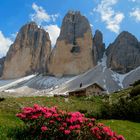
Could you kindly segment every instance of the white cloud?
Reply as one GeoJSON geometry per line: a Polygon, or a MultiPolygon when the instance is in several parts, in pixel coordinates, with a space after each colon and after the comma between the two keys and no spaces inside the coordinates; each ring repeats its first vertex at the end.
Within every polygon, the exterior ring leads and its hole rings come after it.
{"type": "Polygon", "coordinates": [[[36,22],[40,25],[44,22],[49,23],[47,22],[53,21],[54,23],[59,16],[59,14],[55,14],[51,15],[48,14],[43,7],[36,5],[38,4],[33,3],[32,6],[32,7],[35,12],[35,13],[30,15],[31,20],[36,22]]]}
{"type": "Polygon", "coordinates": [[[59,16],[59,14],[53,14],[55,15],[50,15],[51,18],[54,23],[56,20],[59,16]]]}
{"type": "Polygon", "coordinates": [[[56,41],[60,33],[60,28],[56,25],[48,25],[44,27],[47,32],[49,33],[52,45],[54,48],[54,46],[56,43],[56,41]]]}
{"type": "Polygon", "coordinates": [[[116,3],[117,5],[118,0],[103,0],[99,3],[101,4],[98,4],[97,8],[93,9],[94,12],[98,12],[101,16],[101,19],[104,23],[105,21],[106,27],[106,28],[113,32],[118,33],[119,33],[120,29],[120,25],[124,18],[124,14],[120,12],[114,12],[116,11],[112,8],[116,3]]]}
{"type": "Polygon", "coordinates": [[[11,44],[13,43],[10,38],[6,38],[3,34],[1,30],[0,32],[0,57],[1,57],[5,56],[11,44]]]}
{"type": "Polygon", "coordinates": [[[93,28],[93,24],[90,24],[90,27],[93,28]]]}
{"type": "Polygon", "coordinates": [[[136,21],[136,22],[140,22],[140,8],[136,8],[131,11],[133,12],[130,12],[130,16],[134,18],[136,21]]]}
{"type": "Polygon", "coordinates": [[[138,2],[139,4],[140,0],[130,0],[128,1],[134,2],[138,2]]]}

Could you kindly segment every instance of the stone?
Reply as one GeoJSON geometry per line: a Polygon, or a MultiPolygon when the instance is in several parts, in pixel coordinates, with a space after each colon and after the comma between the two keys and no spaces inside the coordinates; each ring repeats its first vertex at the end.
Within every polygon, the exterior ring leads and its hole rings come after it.
{"type": "Polygon", "coordinates": [[[27,75],[35,73],[46,72],[47,70],[47,62],[51,52],[51,43],[49,35],[45,30],[38,27],[35,22],[30,22],[22,27],[18,33],[14,43],[11,46],[6,56],[6,59],[4,64],[3,79],[10,79],[22,77],[27,75]]]}
{"type": "Polygon", "coordinates": [[[90,25],[86,17],[82,16],[79,11],[73,12],[75,11],[69,11],[64,18],[62,24],[60,35],[57,40],[55,47],[52,52],[49,61],[49,73],[56,76],[73,75],[77,75],[82,73],[92,68],[95,64],[93,63],[92,48],[92,33],[90,25]]]}
{"type": "Polygon", "coordinates": [[[0,78],[2,76],[3,70],[4,65],[5,57],[1,57],[3,58],[0,58],[0,78]]]}
{"type": "Polygon", "coordinates": [[[105,51],[105,44],[103,42],[103,36],[101,31],[97,30],[96,29],[95,34],[93,38],[93,57],[96,64],[99,60],[100,62],[103,57],[103,55],[105,51]]]}
{"type": "Polygon", "coordinates": [[[107,64],[108,68],[110,68],[115,71],[119,73],[126,73],[140,66],[140,44],[136,38],[135,36],[130,33],[126,31],[121,32],[119,35],[113,43],[109,45],[109,46],[106,53],[108,57],[107,60],[107,64]]]}

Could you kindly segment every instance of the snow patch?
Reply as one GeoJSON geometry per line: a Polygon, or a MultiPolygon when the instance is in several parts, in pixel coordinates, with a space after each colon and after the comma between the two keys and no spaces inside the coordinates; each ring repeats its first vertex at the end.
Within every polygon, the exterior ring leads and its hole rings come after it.
{"type": "Polygon", "coordinates": [[[113,72],[113,74],[111,75],[113,79],[117,82],[120,87],[123,88],[124,86],[123,85],[123,81],[125,77],[125,75],[116,73],[117,72],[113,72]]]}
{"type": "Polygon", "coordinates": [[[106,67],[107,69],[107,63],[106,65],[107,61],[107,57],[105,53],[104,52],[103,59],[102,57],[101,61],[98,62],[98,65],[101,65],[103,68],[103,72],[105,72],[106,67]]]}
{"type": "Polygon", "coordinates": [[[126,77],[132,73],[138,71],[136,70],[140,69],[140,65],[139,67],[125,74],[120,74],[115,72],[114,71],[112,76],[115,81],[119,83],[117,84],[122,88],[124,88],[123,82],[126,77]]]}
{"type": "MultiPolygon", "coordinates": [[[[13,86],[15,86],[19,83],[30,79],[36,76],[37,75],[31,75],[29,76],[28,76],[21,78],[9,83],[4,85],[0,87],[0,91],[6,90],[7,89],[13,86]]],[[[8,82],[8,80],[5,81],[8,82]]],[[[2,83],[2,80],[1,81],[2,83]]]]}
{"type": "Polygon", "coordinates": [[[14,89],[10,89],[8,90],[4,90],[4,92],[13,93],[16,91],[14,89]]]}

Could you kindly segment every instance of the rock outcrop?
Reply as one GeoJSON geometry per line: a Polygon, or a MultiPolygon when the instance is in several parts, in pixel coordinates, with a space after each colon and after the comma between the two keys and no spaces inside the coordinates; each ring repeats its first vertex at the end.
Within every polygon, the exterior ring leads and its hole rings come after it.
{"type": "Polygon", "coordinates": [[[110,44],[107,50],[107,55],[108,57],[107,62],[107,66],[113,70],[119,73],[126,73],[140,66],[140,44],[136,38],[136,37],[131,34],[131,33],[124,31],[116,38],[116,40],[111,44],[110,44]]]}
{"type": "Polygon", "coordinates": [[[90,25],[87,19],[78,12],[75,12],[71,11],[73,12],[68,12],[64,18],[61,29],[60,36],[58,37],[56,45],[52,52],[49,63],[49,72],[54,75],[56,76],[71,75],[77,75],[86,71],[94,66],[93,62],[92,49],[92,33],[90,25]]]}
{"type": "Polygon", "coordinates": [[[47,69],[47,64],[48,58],[50,54],[51,50],[51,42],[49,36],[49,35],[44,29],[38,28],[38,27],[35,22],[31,22],[31,23],[24,25],[20,30],[17,36],[15,41],[11,46],[7,54],[6,59],[4,65],[3,78],[6,79],[16,78],[20,77],[37,72],[45,72],[47,69]]]}
{"type": "Polygon", "coordinates": [[[93,56],[95,62],[98,63],[96,62],[101,61],[102,58],[105,51],[105,44],[103,42],[103,36],[101,32],[102,31],[96,30],[95,34],[93,38],[93,54],[94,58],[93,56]]]}
{"type": "Polygon", "coordinates": [[[1,58],[0,59],[0,78],[2,76],[3,70],[4,65],[5,57],[1,58]]]}

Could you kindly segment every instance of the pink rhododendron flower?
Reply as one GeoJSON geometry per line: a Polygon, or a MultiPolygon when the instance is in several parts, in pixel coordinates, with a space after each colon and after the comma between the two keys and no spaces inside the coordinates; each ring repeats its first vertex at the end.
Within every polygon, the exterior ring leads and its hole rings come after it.
{"type": "Polygon", "coordinates": [[[64,133],[67,135],[71,133],[71,131],[69,130],[64,130],[64,133]]]}
{"type": "Polygon", "coordinates": [[[119,139],[117,140],[125,140],[123,136],[121,135],[120,134],[117,138],[119,139]]]}
{"type": "Polygon", "coordinates": [[[50,120],[51,125],[52,124],[56,122],[54,120],[50,120]]]}
{"type": "Polygon", "coordinates": [[[48,130],[49,129],[45,126],[42,126],[41,128],[42,132],[44,132],[48,130]]]}
{"type": "Polygon", "coordinates": [[[38,138],[43,139],[45,139],[53,136],[54,138],[58,139],[59,136],[66,139],[68,138],[73,139],[76,137],[81,138],[79,139],[85,138],[86,135],[88,135],[99,140],[125,140],[123,136],[119,135],[119,136],[108,127],[101,123],[96,123],[94,118],[90,119],[91,118],[86,118],[84,115],[79,112],[70,112],[62,111],[58,109],[55,107],[47,108],[49,107],[42,107],[36,104],[32,107],[24,107],[22,110],[22,112],[16,115],[19,118],[23,121],[24,121],[27,126],[31,132],[29,133],[36,134],[34,133],[38,134],[38,138]],[[38,129],[39,127],[39,131],[38,129]]]}
{"type": "Polygon", "coordinates": [[[48,112],[44,115],[46,117],[44,118],[49,118],[53,115],[52,114],[48,112]]]}
{"type": "Polygon", "coordinates": [[[26,118],[26,115],[25,115],[21,113],[20,113],[15,116],[20,117],[18,118],[22,119],[26,118]]]}
{"type": "Polygon", "coordinates": [[[65,128],[64,127],[60,127],[59,130],[64,130],[65,128]]]}
{"type": "Polygon", "coordinates": [[[103,131],[109,135],[109,136],[113,136],[114,133],[113,133],[109,127],[103,127],[103,131]]]}
{"type": "Polygon", "coordinates": [[[99,128],[97,127],[92,128],[91,131],[95,134],[98,130],[99,132],[99,128]]]}
{"type": "Polygon", "coordinates": [[[88,126],[91,127],[94,125],[92,123],[88,123],[88,126]]]}
{"type": "Polygon", "coordinates": [[[62,124],[65,128],[67,125],[67,123],[62,123],[62,124]]]}
{"type": "Polygon", "coordinates": [[[118,139],[114,137],[109,140],[118,140],[118,139]]]}

